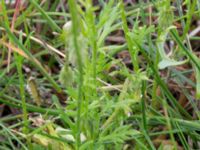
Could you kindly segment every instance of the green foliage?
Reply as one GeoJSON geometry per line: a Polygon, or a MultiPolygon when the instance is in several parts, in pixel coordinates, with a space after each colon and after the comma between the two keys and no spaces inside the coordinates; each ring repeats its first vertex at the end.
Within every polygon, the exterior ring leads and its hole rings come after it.
{"type": "Polygon", "coordinates": [[[181,1],[159,0],[149,1],[145,3],[141,1],[136,4],[128,6],[123,0],[98,1],[98,5],[93,6],[93,0],[69,0],[67,4],[57,0],[44,2],[31,0],[27,2],[26,9],[20,8],[21,15],[17,16],[14,26],[15,31],[10,27],[15,9],[9,8],[5,1],[1,1],[0,12],[0,39],[1,56],[0,65],[0,102],[4,105],[15,108],[22,109],[22,114],[14,116],[5,116],[0,119],[0,149],[15,149],[15,145],[21,149],[78,150],[98,150],[159,149],[200,148],[198,144],[199,138],[199,121],[200,115],[197,101],[200,97],[200,62],[198,57],[191,47],[190,38],[186,36],[191,29],[192,17],[199,13],[195,5],[200,5],[197,0],[191,1],[185,0],[182,4],[181,1]],[[29,75],[37,77],[39,91],[48,104],[40,105],[30,101],[32,99],[25,88],[29,75]],[[11,60],[10,68],[11,72],[7,73],[5,61],[9,45],[18,49],[13,50],[14,56],[11,60]],[[178,20],[184,25],[183,29],[177,29],[174,25],[178,20]],[[179,14],[175,12],[175,5],[178,1],[184,7],[178,8],[179,14]],[[193,74],[197,80],[190,79],[193,74]],[[177,66],[181,66],[184,70],[179,70],[177,66]],[[122,59],[119,52],[122,52],[122,59]],[[174,43],[169,46],[169,42],[174,43]]]}
{"type": "MultiPolygon", "coordinates": [[[[163,0],[161,1],[157,4],[157,5],[159,12],[159,16],[158,21],[160,30],[167,30],[165,29],[169,27],[172,25],[172,24],[174,20],[173,7],[171,6],[171,2],[168,0],[163,0]]],[[[161,32],[163,31],[159,31],[161,32]]]]}

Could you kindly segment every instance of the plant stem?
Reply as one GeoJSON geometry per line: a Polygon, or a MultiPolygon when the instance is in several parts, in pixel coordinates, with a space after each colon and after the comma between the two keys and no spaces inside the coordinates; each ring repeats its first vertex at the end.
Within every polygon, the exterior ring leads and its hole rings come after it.
{"type": "Polygon", "coordinates": [[[130,55],[131,55],[131,59],[134,67],[134,71],[137,72],[138,72],[139,68],[138,60],[137,56],[138,52],[136,49],[133,49],[133,42],[129,35],[128,34],[130,33],[129,30],[127,23],[127,21],[125,11],[124,5],[122,0],[120,0],[121,15],[122,23],[123,28],[124,32],[128,47],[130,55]]]}
{"type": "Polygon", "coordinates": [[[78,79],[79,80],[78,85],[78,92],[77,109],[77,120],[76,125],[77,129],[76,136],[76,149],[78,150],[80,146],[81,142],[80,137],[81,128],[80,130],[81,118],[81,113],[82,95],[83,77],[82,59],[78,43],[78,38],[79,32],[78,34],[80,27],[79,29],[79,25],[78,14],[76,1],[72,0],[69,0],[69,5],[71,17],[72,23],[73,40],[74,48],[75,46],[75,51],[77,56],[78,66],[78,70],[79,74],[78,79]]]}
{"type": "Polygon", "coordinates": [[[19,76],[20,88],[20,92],[22,103],[23,116],[24,124],[24,130],[23,128],[24,134],[26,134],[28,133],[28,117],[26,103],[25,95],[24,82],[24,77],[22,71],[22,57],[20,55],[16,54],[15,53],[15,57],[17,61],[16,60],[17,69],[19,76]]]}

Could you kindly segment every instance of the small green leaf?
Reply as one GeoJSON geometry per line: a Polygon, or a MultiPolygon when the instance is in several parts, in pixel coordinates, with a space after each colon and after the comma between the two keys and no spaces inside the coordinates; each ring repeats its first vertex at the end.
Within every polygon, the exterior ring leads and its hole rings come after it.
{"type": "Polygon", "coordinates": [[[198,67],[195,67],[196,73],[196,98],[199,99],[200,99],[200,71],[196,68],[198,67]]]}
{"type": "Polygon", "coordinates": [[[164,69],[168,67],[173,66],[181,65],[187,62],[187,60],[181,61],[176,61],[172,59],[165,58],[166,59],[162,59],[164,60],[160,61],[158,65],[159,69],[164,69]]]}
{"type": "Polygon", "coordinates": [[[157,45],[158,50],[162,60],[160,61],[158,65],[159,69],[164,69],[170,66],[174,66],[181,65],[187,62],[187,60],[181,61],[177,61],[173,59],[169,58],[169,57],[166,53],[164,47],[165,42],[168,34],[170,30],[176,28],[173,26],[171,26],[167,28],[166,31],[159,35],[159,36],[156,43],[157,45]]]}

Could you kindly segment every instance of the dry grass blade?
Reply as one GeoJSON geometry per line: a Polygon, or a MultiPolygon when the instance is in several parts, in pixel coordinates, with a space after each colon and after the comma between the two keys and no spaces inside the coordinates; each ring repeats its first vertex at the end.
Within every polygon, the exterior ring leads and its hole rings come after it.
{"type": "MultiPolygon", "coordinates": [[[[15,24],[16,18],[17,20],[17,15],[19,14],[20,8],[21,0],[17,0],[16,3],[15,12],[14,12],[11,24],[11,31],[13,32],[15,24]]],[[[8,62],[7,69],[9,73],[10,60],[11,58],[11,50],[9,47],[8,56],[8,62]]],[[[8,43],[11,44],[11,42],[8,43]]]]}
{"type": "MultiPolygon", "coordinates": [[[[49,44],[44,42],[37,38],[33,36],[29,36],[30,39],[44,47],[50,49],[48,50],[52,51],[61,56],[64,58],[65,58],[65,54],[60,51],[49,44]]],[[[27,37],[27,34],[23,32],[20,32],[16,30],[13,30],[13,32],[19,35],[21,34],[22,36],[27,37]]],[[[5,29],[1,27],[0,26],[0,30],[5,31],[5,29]]]]}
{"type": "MultiPolygon", "coordinates": [[[[9,49],[10,49],[14,51],[25,58],[29,60],[31,60],[25,52],[19,48],[16,47],[10,43],[7,43],[1,40],[0,39],[0,43],[5,46],[9,49]]],[[[35,62],[36,63],[41,66],[42,66],[40,62],[35,58],[33,59],[35,62]]]]}

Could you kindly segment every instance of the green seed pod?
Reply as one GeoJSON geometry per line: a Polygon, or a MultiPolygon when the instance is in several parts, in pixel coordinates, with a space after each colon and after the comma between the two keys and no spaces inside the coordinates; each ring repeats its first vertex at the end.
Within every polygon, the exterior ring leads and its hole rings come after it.
{"type": "Polygon", "coordinates": [[[59,79],[59,80],[61,83],[61,85],[62,83],[65,87],[72,86],[73,82],[73,72],[71,68],[72,67],[70,67],[67,65],[63,66],[63,67],[60,72],[59,79]]]}

